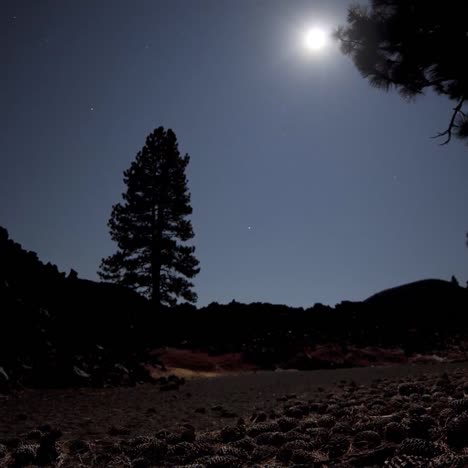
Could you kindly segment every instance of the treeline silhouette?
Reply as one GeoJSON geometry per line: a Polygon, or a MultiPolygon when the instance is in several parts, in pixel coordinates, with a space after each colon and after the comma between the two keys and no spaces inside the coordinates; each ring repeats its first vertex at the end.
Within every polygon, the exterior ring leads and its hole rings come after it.
{"type": "Polygon", "coordinates": [[[336,344],[345,354],[348,347],[399,347],[408,355],[415,353],[429,353],[462,343],[468,336],[468,290],[453,282],[438,280],[425,280],[384,291],[362,302],[345,301],[333,307],[317,304],[307,309],[262,303],[242,304],[235,301],[225,305],[214,303],[200,309],[188,303],[164,308],[156,314],[148,300],[131,290],[121,286],[79,279],[73,270],[67,275],[49,263],[43,264],[34,252],[27,251],[8,237],[8,232],[0,227],[0,323],[2,338],[0,342],[0,380],[4,386],[19,383],[26,386],[101,385],[133,384],[151,379],[144,364],[159,365],[150,356],[149,350],[164,346],[204,350],[212,354],[240,352],[245,360],[262,368],[291,367],[305,369],[350,365],[346,360],[341,362],[317,360],[309,352],[324,344],[336,344]]]}
{"type": "MultiPolygon", "coordinates": [[[[171,345],[205,349],[213,353],[240,352],[250,361],[265,367],[273,368],[279,365],[310,369],[327,365],[323,361],[318,362],[303,352],[305,348],[313,349],[318,345],[337,343],[345,354],[348,346],[366,347],[401,348],[407,355],[443,350],[461,343],[468,334],[468,290],[450,282],[439,280],[424,280],[380,293],[362,302],[344,301],[334,307],[317,304],[307,309],[262,303],[242,304],[235,301],[225,305],[214,303],[199,310],[190,305],[181,305],[165,311],[159,319],[160,328],[165,331],[165,342],[171,345]]],[[[329,362],[331,368],[337,363],[329,362]]]]}

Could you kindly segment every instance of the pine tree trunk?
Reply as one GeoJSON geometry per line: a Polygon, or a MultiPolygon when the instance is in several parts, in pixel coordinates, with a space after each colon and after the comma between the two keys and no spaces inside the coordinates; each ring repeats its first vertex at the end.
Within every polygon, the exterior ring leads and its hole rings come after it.
{"type": "Polygon", "coordinates": [[[157,217],[154,231],[153,229],[152,248],[152,294],[151,298],[153,306],[157,312],[160,310],[161,306],[161,256],[162,227],[163,223],[162,216],[162,211],[160,203],[157,210],[157,217]]]}
{"type": "Polygon", "coordinates": [[[157,252],[157,248],[153,243],[153,248],[152,271],[152,293],[151,300],[154,307],[158,312],[160,308],[161,299],[160,288],[160,263],[158,260],[159,256],[157,252]]]}

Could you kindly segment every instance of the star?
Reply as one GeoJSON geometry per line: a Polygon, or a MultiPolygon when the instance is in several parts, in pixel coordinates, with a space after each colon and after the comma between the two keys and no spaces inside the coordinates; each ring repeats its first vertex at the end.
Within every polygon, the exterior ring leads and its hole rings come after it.
{"type": "Polygon", "coordinates": [[[251,230],[253,228],[250,226],[248,226],[248,230],[251,230]]]}
{"type": "Polygon", "coordinates": [[[90,107],[90,110],[93,111],[94,111],[94,107],[90,107]]]}

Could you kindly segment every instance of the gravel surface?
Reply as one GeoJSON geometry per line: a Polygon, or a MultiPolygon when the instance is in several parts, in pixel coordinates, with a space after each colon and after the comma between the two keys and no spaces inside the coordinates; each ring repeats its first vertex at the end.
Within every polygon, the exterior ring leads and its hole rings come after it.
{"type": "Polygon", "coordinates": [[[324,467],[379,466],[463,467],[468,465],[468,422],[468,363],[422,366],[402,366],[297,372],[293,371],[272,372],[189,380],[177,390],[163,392],[158,385],[143,385],[131,388],[102,389],[28,390],[0,401],[0,466],[29,466],[46,458],[59,466],[110,466],[132,467],[159,466],[164,467],[187,466],[194,468],[232,466],[320,466],[324,467]]]}

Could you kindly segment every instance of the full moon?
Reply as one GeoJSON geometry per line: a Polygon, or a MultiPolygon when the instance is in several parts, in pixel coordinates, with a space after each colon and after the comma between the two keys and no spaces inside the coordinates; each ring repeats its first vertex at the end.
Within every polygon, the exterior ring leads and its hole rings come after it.
{"type": "Polygon", "coordinates": [[[324,48],[326,44],[327,40],[327,36],[326,32],[322,29],[317,27],[314,27],[306,32],[304,39],[304,44],[307,49],[313,51],[318,51],[324,48]]]}

